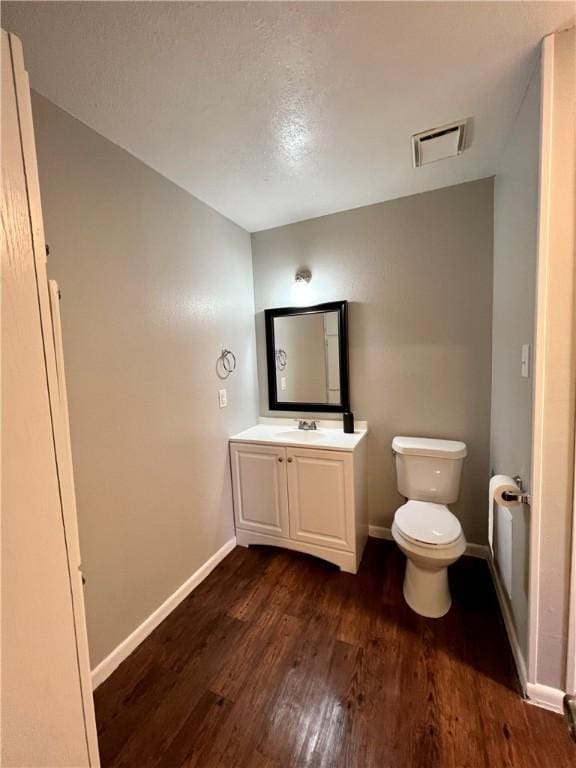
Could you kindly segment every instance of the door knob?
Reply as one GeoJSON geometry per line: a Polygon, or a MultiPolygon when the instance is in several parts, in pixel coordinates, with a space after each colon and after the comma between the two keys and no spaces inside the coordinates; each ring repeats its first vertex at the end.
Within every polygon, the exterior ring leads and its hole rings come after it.
{"type": "Polygon", "coordinates": [[[291,463],[293,460],[293,458],[288,458],[288,462],[291,463]]]}
{"type": "Polygon", "coordinates": [[[283,458],[279,457],[278,460],[279,462],[283,462],[283,458]]]}

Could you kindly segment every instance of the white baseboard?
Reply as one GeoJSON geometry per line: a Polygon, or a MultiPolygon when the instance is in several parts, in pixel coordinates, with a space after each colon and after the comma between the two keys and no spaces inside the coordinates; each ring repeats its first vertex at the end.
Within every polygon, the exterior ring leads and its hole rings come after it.
{"type": "Polygon", "coordinates": [[[381,526],[369,525],[369,536],[378,539],[393,540],[392,533],[390,528],[381,526]]]}
{"type": "Polygon", "coordinates": [[[103,660],[91,671],[92,686],[94,690],[110,676],[113,672],[158,625],[195,589],[236,546],[236,538],[234,537],[228,541],[198,569],[143,622],[103,660]]]}
{"type": "Polygon", "coordinates": [[[524,694],[529,696],[528,690],[527,673],[526,663],[520,646],[516,629],[513,619],[510,607],[493,558],[488,548],[489,555],[487,560],[493,583],[497,596],[506,631],[511,648],[517,671],[521,686],[524,694]]]}
{"type": "Polygon", "coordinates": [[[541,684],[528,682],[526,663],[519,642],[508,599],[498,573],[493,557],[490,553],[487,559],[489,567],[512,652],[521,686],[527,699],[528,703],[559,713],[563,713],[563,703],[564,691],[541,684]]]}
{"type": "MultiPolygon", "coordinates": [[[[110,676],[113,672],[158,625],[195,589],[236,546],[236,536],[227,542],[183,584],[103,660],[92,671],[92,685],[94,690],[110,676]]],[[[540,684],[527,682],[526,665],[520,647],[515,627],[507,600],[488,546],[469,543],[466,550],[467,555],[486,559],[488,563],[521,684],[529,702],[555,712],[562,712],[564,691],[540,684]]],[[[369,535],[374,538],[393,540],[391,530],[387,527],[369,525],[369,535]]]]}
{"type": "MultiPolygon", "coordinates": [[[[526,664],[520,646],[510,607],[488,545],[467,543],[466,550],[466,555],[483,559],[487,561],[491,576],[497,596],[521,686],[530,703],[557,712],[563,712],[563,691],[540,684],[528,683],[526,664]]],[[[389,540],[393,540],[391,531],[389,527],[369,525],[369,535],[374,538],[389,540]]]]}
{"type": "Polygon", "coordinates": [[[539,706],[558,713],[563,713],[563,703],[564,691],[544,685],[535,683],[527,683],[526,690],[529,703],[539,706]]]}
{"type": "MultiPolygon", "coordinates": [[[[472,543],[467,543],[465,555],[476,557],[484,559],[488,559],[489,555],[489,549],[488,545],[484,545],[472,543]]],[[[390,528],[382,526],[369,525],[369,536],[375,538],[393,541],[392,533],[390,528]]]]}
{"type": "Polygon", "coordinates": [[[467,542],[466,548],[465,555],[482,559],[489,560],[490,556],[490,547],[486,544],[479,544],[467,542]]]}

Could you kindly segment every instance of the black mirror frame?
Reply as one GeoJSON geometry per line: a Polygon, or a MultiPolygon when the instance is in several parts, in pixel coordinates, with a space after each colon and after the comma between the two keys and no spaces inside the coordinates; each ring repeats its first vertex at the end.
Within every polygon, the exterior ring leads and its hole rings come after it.
{"type": "Polygon", "coordinates": [[[337,413],[350,411],[348,352],[348,301],[336,301],[305,307],[291,307],[268,309],[264,310],[265,320],[267,369],[269,409],[275,411],[328,412],[337,413]],[[323,313],[333,311],[338,312],[339,356],[341,404],[278,401],[276,378],[274,323],[274,318],[286,316],[323,313]]]}

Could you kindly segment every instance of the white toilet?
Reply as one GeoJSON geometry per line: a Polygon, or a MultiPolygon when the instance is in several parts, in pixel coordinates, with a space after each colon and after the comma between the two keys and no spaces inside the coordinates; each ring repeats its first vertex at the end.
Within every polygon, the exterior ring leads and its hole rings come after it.
{"type": "Polygon", "coordinates": [[[466,444],[458,441],[398,436],[393,439],[392,448],[395,458],[398,490],[408,501],[396,511],[392,528],[393,538],[407,558],[403,591],[406,602],[417,613],[425,617],[438,618],[446,614],[451,605],[447,568],[465,552],[466,542],[459,521],[446,505],[453,502],[458,498],[463,460],[467,456],[466,444]]]}

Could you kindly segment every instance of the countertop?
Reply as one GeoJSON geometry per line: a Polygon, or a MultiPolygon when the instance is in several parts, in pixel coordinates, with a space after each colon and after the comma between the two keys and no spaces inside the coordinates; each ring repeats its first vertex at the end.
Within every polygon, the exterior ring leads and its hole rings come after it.
{"type": "Polygon", "coordinates": [[[299,419],[261,417],[258,424],[230,437],[230,442],[242,442],[260,444],[271,444],[324,450],[353,451],[365,437],[368,431],[366,422],[356,422],[354,433],[344,433],[342,429],[342,422],[334,420],[321,420],[315,419],[318,429],[309,431],[298,430],[297,426],[299,419]]]}

